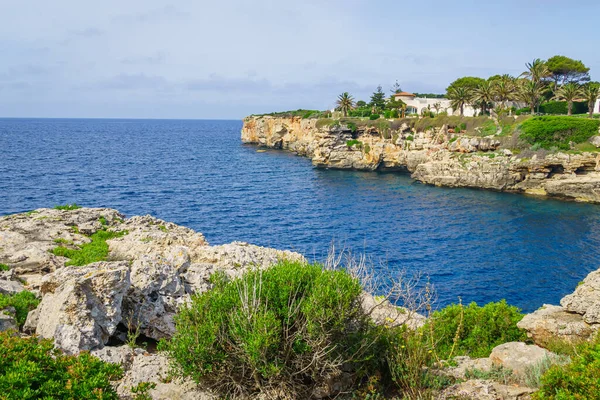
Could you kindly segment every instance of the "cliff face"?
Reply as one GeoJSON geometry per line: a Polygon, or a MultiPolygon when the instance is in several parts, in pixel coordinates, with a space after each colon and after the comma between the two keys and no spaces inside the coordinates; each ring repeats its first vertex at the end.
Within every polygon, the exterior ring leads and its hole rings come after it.
{"type": "Polygon", "coordinates": [[[530,159],[514,154],[509,150],[501,148],[501,142],[496,136],[478,137],[455,134],[444,126],[420,131],[403,124],[394,128],[371,126],[357,127],[340,124],[327,124],[328,120],[304,119],[297,117],[279,118],[265,116],[245,118],[241,136],[243,142],[271,148],[288,150],[311,159],[315,167],[324,168],[366,170],[393,170],[410,172],[413,178],[423,183],[454,187],[473,187],[548,196],[580,201],[600,203],[600,154],[587,152],[579,154],[556,153],[538,157],[534,154],[530,159]]]}

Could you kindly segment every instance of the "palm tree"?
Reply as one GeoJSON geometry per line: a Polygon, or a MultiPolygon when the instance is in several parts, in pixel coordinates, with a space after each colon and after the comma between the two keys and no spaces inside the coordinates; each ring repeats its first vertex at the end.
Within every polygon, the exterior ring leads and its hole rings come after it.
{"type": "Polygon", "coordinates": [[[514,99],[515,80],[511,75],[505,74],[498,79],[493,81],[495,97],[501,104],[503,108],[507,106],[507,102],[514,99]]]}
{"type": "Polygon", "coordinates": [[[482,114],[485,115],[487,110],[487,105],[494,100],[494,88],[493,84],[489,81],[483,81],[473,92],[473,100],[479,102],[482,110],[482,114]]]}
{"type": "Polygon", "coordinates": [[[533,80],[522,80],[521,84],[518,91],[518,95],[519,99],[523,101],[529,105],[531,111],[531,115],[535,113],[535,109],[543,95],[544,91],[544,87],[541,82],[537,82],[533,80]]]}
{"type": "Polygon", "coordinates": [[[465,87],[460,86],[458,87],[452,87],[449,89],[447,94],[449,99],[451,100],[451,107],[455,110],[460,109],[460,115],[463,116],[464,114],[464,106],[469,104],[471,100],[472,96],[471,91],[465,87]]]}
{"type": "Polygon", "coordinates": [[[354,98],[347,92],[345,92],[338,96],[338,99],[336,103],[340,109],[343,113],[344,117],[347,117],[347,112],[354,107],[354,98]]]}
{"type": "Polygon", "coordinates": [[[543,79],[549,77],[551,74],[545,62],[538,58],[529,63],[526,63],[527,70],[521,74],[521,77],[525,77],[536,83],[540,83],[543,79]]]}
{"type": "Polygon", "coordinates": [[[600,83],[594,82],[590,82],[584,86],[581,93],[587,102],[588,102],[589,118],[593,118],[594,109],[596,101],[600,96],[600,83]]]}
{"type": "Polygon", "coordinates": [[[563,86],[559,87],[555,94],[555,98],[559,100],[567,101],[568,105],[568,115],[571,116],[572,112],[573,103],[576,98],[582,95],[581,88],[578,84],[570,82],[563,85],[563,86]]]}

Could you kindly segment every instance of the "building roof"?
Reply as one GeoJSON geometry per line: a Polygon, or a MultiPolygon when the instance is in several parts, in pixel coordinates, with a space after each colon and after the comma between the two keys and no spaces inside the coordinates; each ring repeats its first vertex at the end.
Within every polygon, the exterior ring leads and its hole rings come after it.
{"type": "Polygon", "coordinates": [[[395,93],[394,96],[401,96],[412,97],[416,97],[414,94],[407,92],[402,91],[404,92],[395,93]]]}

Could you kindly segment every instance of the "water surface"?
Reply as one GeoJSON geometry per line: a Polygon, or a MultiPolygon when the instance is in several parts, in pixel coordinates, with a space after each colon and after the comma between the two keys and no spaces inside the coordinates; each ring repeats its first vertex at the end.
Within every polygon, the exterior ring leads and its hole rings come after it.
{"type": "Polygon", "coordinates": [[[439,294],[439,305],[457,301],[486,303],[504,298],[529,312],[545,303],[558,303],[561,297],[571,292],[586,274],[600,267],[600,206],[555,201],[479,190],[438,188],[415,183],[405,174],[314,170],[309,160],[281,151],[256,152],[256,147],[240,144],[240,121],[0,119],[0,215],[74,202],[83,206],[116,208],[128,215],[148,214],[190,227],[203,233],[211,244],[240,241],[302,252],[311,259],[321,259],[333,241],[383,261],[392,269],[428,273],[439,294]]]}

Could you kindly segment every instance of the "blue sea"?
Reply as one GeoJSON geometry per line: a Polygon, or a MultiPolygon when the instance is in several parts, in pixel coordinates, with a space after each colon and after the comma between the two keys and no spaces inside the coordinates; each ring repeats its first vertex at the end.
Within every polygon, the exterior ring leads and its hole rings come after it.
{"type": "Polygon", "coordinates": [[[600,206],[545,200],[519,195],[469,189],[437,188],[416,183],[405,174],[339,171],[314,169],[309,160],[281,151],[257,152],[257,148],[240,142],[241,121],[169,120],[0,119],[0,216],[69,202],[85,206],[115,208],[129,216],[147,214],[190,227],[203,233],[211,244],[244,241],[259,245],[299,251],[312,260],[322,260],[332,243],[351,249],[395,270],[426,274],[437,290],[439,306],[458,301],[483,303],[503,299],[530,312],[545,303],[556,303],[591,271],[600,268],[600,206]]]}

